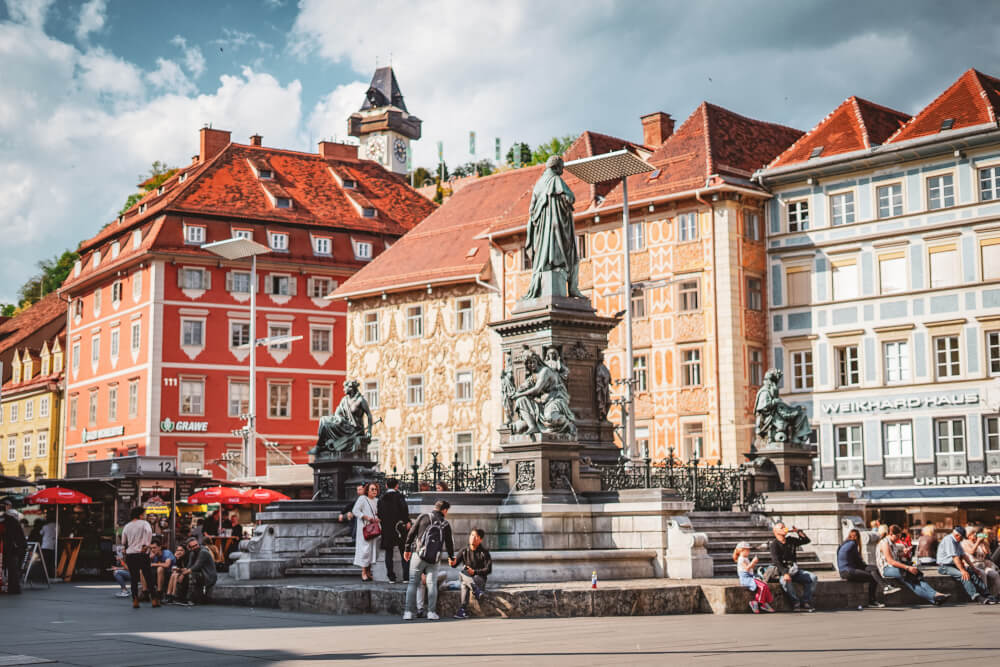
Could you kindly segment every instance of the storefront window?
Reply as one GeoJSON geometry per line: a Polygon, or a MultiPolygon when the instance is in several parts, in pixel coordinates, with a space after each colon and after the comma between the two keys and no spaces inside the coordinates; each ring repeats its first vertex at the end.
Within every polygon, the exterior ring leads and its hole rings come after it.
{"type": "Polygon", "coordinates": [[[912,425],[910,421],[888,423],[884,424],[884,463],[886,476],[913,476],[912,425]]]}
{"type": "Polygon", "coordinates": [[[836,464],[836,475],[838,479],[863,479],[864,475],[862,455],[862,432],[860,424],[837,426],[835,430],[836,464]]]}
{"type": "Polygon", "coordinates": [[[964,420],[960,418],[949,418],[935,420],[935,448],[938,473],[964,473],[966,469],[966,456],[964,420]]]}

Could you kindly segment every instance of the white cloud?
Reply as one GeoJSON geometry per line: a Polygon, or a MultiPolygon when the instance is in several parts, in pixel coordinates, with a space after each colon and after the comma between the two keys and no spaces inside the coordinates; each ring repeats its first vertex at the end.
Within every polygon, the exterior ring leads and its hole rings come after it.
{"type": "Polygon", "coordinates": [[[89,38],[90,34],[101,30],[105,26],[106,18],[107,0],[88,0],[81,8],[79,21],[76,30],[76,36],[79,41],[84,42],[89,38]]]}
{"type": "Polygon", "coordinates": [[[48,11],[54,0],[6,0],[6,5],[10,16],[13,22],[26,25],[41,30],[47,17],[48,11]]]}
{"type": "Polygon", "coordinates": [[[206,65],[206,61],[200,47],[196,46],[188,46],[186,39],[178,34],[170,42],[177,46],[182,50],[184,58],[184,64],[189,73],[195,78],[199,77],[204,73],[206,65]]]}
{"type": "Polygon", "coordinates": [[[349,138],[347,134],[347,120],[350,114],[358,109],[368,87],[368,83],[356,81],[351,83],[339,86],[317,103],[307,119],[306,126],[310,143],[314,143],[324,139],[336,139],[342,141],[349,138]]]}
{"type": "Polygon", "coordinates": [[[167,93],[182,95],[194,94],[197,90],[193,83],[189,80],[179,65],[171,59],[157,58],[157,69],[146,74],[146,78],[153,86],[167,93]]]}
{"type": "Polygon", "coordinates": [[[144,87],[141,70],[134,65],[99,48],[81,54],[78,60],[81,70],[79,77],[82,84],[88,89],[100,94],[107,94],[124,97],[141,97],[144,92],[144,87]]]}

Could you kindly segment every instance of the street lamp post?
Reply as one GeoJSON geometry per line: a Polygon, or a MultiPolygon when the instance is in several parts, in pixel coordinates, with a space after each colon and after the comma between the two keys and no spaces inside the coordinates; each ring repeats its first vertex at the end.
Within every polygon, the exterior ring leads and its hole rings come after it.
{"type": "Polygon", "coordinates": [[[249,359],[249,395],[247,421],[244,434],[244,474],[248,477],[256,477],[256,435],[255,428],[256,406],[256,305],[257,277],[256,268],[257,256],[269,253],[271,249],[250,239],[232,238],[203,245],[202,248],[228,260],[243,259],[249,257],[251,261],[250,286],[249,359]]]}
{"type": "Polygon", "coordinates": [[[638,458],[638,453],[635,448],[633,343],[632,328],[632,292],[630,260],[629,208],[627,182],[628,176],[654,171],[652,167],[630,150],[624,149],[568,162],[563,167],[584,182],[593,184],[615,180],[621,180],[623,197],[622,210],[622,226],[624,257],[624,281],[626,358],[624,363],[627,412],[625,428],[623,435],[623,447],[629,458],[638,458]]]}

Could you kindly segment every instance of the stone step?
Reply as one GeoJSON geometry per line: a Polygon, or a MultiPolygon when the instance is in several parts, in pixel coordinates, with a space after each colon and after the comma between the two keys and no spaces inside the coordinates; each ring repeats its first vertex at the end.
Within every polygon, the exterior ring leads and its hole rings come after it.
{"type": "Polygon", "coordinates": [[[360,568],[352,566],[350,567],[303,567],[287,568],[284,573],[288,576],[360,576],[360,568]]]}
{"type": "Polygon", "coordinates": [[[345,556],[325,557],[308,557],[300,559],[302,566],[312,567],[313,566],[353,566],[353,556],[345,556]]]}
{"type": "Polygon", "coordinates": [[[693,511],[686,515],[693,521],[700,519],[714,519],[737,520],[742,519],[749,520],[753,515],[749,512],[703,511],[693,511]]]}
{"type": "Polygon", "coordinates": [[[322,547],[317,550],[318,554],[331,556],[344,555],[353,555],[355,551],[355,547],[322,547]]]}
{"type": "MultiPolygon", "coordinates": [[[[731,561],[728,563],[723,563],[715,562],[714,573],[715,577],[726,576],[737,577],[737,572],[736,563],[731,561]]],[[[819,561],[810,562],[800,559],[800,563],[806,571],[830,571],[835,569],[831,563],[819,561]]]]}

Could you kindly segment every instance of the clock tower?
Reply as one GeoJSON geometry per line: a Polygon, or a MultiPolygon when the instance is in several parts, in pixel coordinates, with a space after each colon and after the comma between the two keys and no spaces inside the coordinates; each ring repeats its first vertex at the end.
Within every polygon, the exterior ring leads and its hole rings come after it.
{"type": "Polygon", "coordinates": [[[394,173],[406,175],[410,154],[410,141],[420,139],[422,121],[408,112],[392,68],[383,67],[376,70],[361,109],[348,118],[348,134],[360,139],[359,157],[375,161],[394,173]]]}

